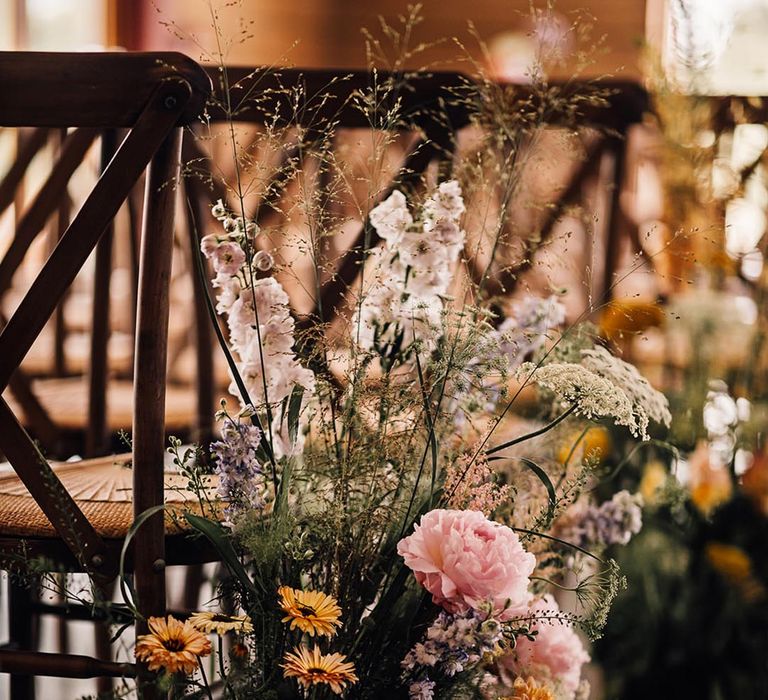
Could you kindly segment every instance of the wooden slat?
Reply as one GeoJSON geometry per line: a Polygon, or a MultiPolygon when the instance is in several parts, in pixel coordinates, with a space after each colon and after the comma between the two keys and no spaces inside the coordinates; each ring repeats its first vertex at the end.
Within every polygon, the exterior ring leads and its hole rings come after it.
{"type": "MultiPolygon", "coordinates": [[[[111,279],[114,221],[110,221],[96,248],[93,288],[93,301],[92,326],[90,340],[91,360],[88,375],[88,412],[86,425],[85,456],[92,457],[103,453],[108,449],[109,441],[107,421],[108,343],[110,331],[110,283],[111,279]]],[[[115,131],[110,129],[102,133],[101,146],[101,171],[105,170],[115,153],[117,135],[115,131]]]]}
{"type": "MultiPolygon", "coordinates": [[[[473,115],[472,100],[462,99],[483,94],[484,87],[464,74],[445,71],[397,74],[380,71],[375,74],[368,71],[334,71],[314,69],[276,69],[228,67],[227,78],[231,89],[232,117],[235,121],[321,128],[330,121],[343,128],[377,128],[410,129],[415,124],[424,127],[434,123],[436,115],[446,129],[455,131],[466,126],[473,115]],[[369,95],[373,93],[378,98],[374,116],[381,122],[371,124],[371,110],[360,109],[360,103],[349,97],[353,95],[369,95]],[[381,117],[396,105],[401,121],[386,126],[381,117]]],[[[563,111],[552,109],[549,91],[544,95],[539,87],[507,83],[507,109],[512,110],[523,108],[530,111],[547,104],[547,123],[555,125],[577,121],[580,126],[622,129],[630,124],[639,122],[649,107],[648,93],[634,81],[606,80],[587,82],[572,80],[551,82],[548,88],[562,94],[563,111]],[[572,96],[594,91],[599,86],[605,100],[586,103],[574,115],[572,96]]],[[[212,121],[226,121],[227,114],[222,105],[212,104],[207,111],[212,121]]],[[[221,74],[217,66],[208,69],[220,99],[223,94],[221,74]]]]}
{"type": "Polygon", "coordinates": [[[192,95],[191,87],[182,79],[168,79],[158,87],[131,131],[120,146],[115,156],[84,203],[5,328],[0,333],[0,392],[7,384],[9,379],[50,317],[58,301],[72,282],[98,240],[163,140],[178,121],[192,95]]]}
{"type": "Polygon", "coordinates": [[[52,171],[18,223],[14,236],[8,249],[0,262],[0,294],[4,293],[11,285],[12,279],[33,241],[43,228],[46,222],[66,194],[67,185],[73,173],[81,164],[97,132],[90,129],[78,129],[66,137],[60,156],[52,171]]]}
{"type": "Polygon", "coordinates": [[[106,558],[106,547],[73,499],[56,476],[48,463],[25,432],[3,398],[0,396],[0,448],[10,462],[19,477],[51,523],[85,570],[100,578],[113,578],[117,573],[117,562],[108,562],[106,558]]]}
{"type": "Polygon", "coordinates": [[[131,664],[104,661],[83,655],[61,654],[10,650],[2,649],[0,653],[0,673],[8,673],[16,675],[47,676],[52,676],[60,678],[93,678],[101,676],[118,678],[122,677],[131,678],[135,676],[135,666],[131,664]]]}
{"type": "Polygon", "coordinates": [[[41,128],[36,128],[22,138],[20,147],[12,164],[0,183],[0,214],[14,201],[15,194],[33,158],[44,146],[48,137],[48,130],[41,128]]]}

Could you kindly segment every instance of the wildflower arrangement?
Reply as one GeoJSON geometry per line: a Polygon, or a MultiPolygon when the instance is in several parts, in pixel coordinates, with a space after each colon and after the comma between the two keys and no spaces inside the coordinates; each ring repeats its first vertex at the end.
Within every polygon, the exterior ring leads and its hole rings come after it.
{"type": "MultiPolygon", "coordinates": [[[[669,423],[665,400],[633,369],[584,336],[572,343],[563,332],[564,311],[557,299],[526,298],[501,325],[483,305],[457,305],[450,295],[466,237],[461,221],[466,207],[458,180],[448,180],[428,189],[421,201],[397,189],[369,212],[371,225],[383,241],[367,258],[361,287],[349,320],[349,341],[334,348],[347,359],[342,381],[317,365],[317,354],[300,349],[286,291],[253,254],[256,227],[219,200],[211,210],[222,228],[202,239],[201,251],[212,263],[217,310],[227,323],[233,372],[231,391],[241,405],[220,411],[221,439],[211,444],[210,462],[224,506],[223,521],[188,515],[189,522],[221,551],[230,575],[219,591],[230,612],[198,612],[185,623],[198,634],[234,635],[237,642],[219,668],[229,697],[297,696],[374,698],[393,691],[412,698],[495,696],[575,699],[587,692],[580,671],[590,657],[575,625],[595,634],[621,581],[614,564],[593,553],[640,530],[639,499],[622,493],[600,506],[579,496],[590,475],[590,457],[560,466],[559,480],[533,459],[556,461],[556,448],[524,447],[549,430],[560,437],[596,418],[611,420],[643,439],[652,423],[669,423]],[[537,427],[510,439],[509,407],[526,383],[540,385],[537,427]],[[578,591],[579,610],[562,610],[551,591],[566,588],[578,591]],[[592,562],[589,574],[573,584],[586,559],[592,562]]],[[[190,666],[162,662],[163,635],[153,627],[153,638],[140,640],[136,654],[169,673],[190,673],[190,666]]]]}
{"type": "MultiPolygon", "coordinates": [[[[512,107],[514,91],[486,80],[457,92],[456,100],[477,103],[472,150],[456,160],[453,170],[384,186],[383,164],[406,117],[398,112],[402,55],[384,83],[374,70],[371,89],[350,96],[375,133],[362,175],[336,154],[334,121],[313,125],[310,144],[301,129],[268,126],[263,137],[309,151],[303,162],[288,160],[281,175],[293,184],[286,220],[301,220],[302,233],[262,228],[248,206],[255,189],[268,188],[250,153],[237,154],[238,139],[232,122],[225,135],[236,155],[227,195],[211,206],[216,229],[204,232],[199,249],[212,270],[210,307],[231,372],[230,396],[218,414],[220,439],[179,462],[194,484],[216,481],[218,501],[185,516],[190,529],[216,547],[227,570],[209,607],[183,623],[199,635],[217,637],[216,665],[203,660],[211,646],[195,645],[200,671],[170,661],[193,642],[170,642],[159,626],[138,643],[135,655],[202,697],[215,681],[228,698],[514,698],[577,700],[589,692],[581,670],[589,660],[585,637],[597,637],[622,580],[615,562],[602,556],[609,543],[624,542],[640,528],[639,500],[622,495],[601,505],[589,495],[598,463],[584,438],[595,422],[616,425],[640,442],[670,423],[666,402],[632,366],[609,354],[586,323],[567,326],[561,296],[523,293],[510,302],[488,285],[494,275],[511,279],[525,267],[510,259],[515,239],[510,214],[535,131],[544,129],[550,109],[578,117],[579,99],[538,84],[537,103],[512,107]],[[318,303],[323,282],[336,275],[326,253],[349,220],[361,224],[365,239],[357,278],[335,310],[317,307],[313,319],[296,312],[291,293],[298,287],[318,303]],[[312,283],[300,280],[297,268],[310,261],[312,283]],[[471,256],[486,262],[476,275],[468,271],[471,256]],[[554,594],[572,590],[576,603],[564,604],[554,594]],[[308,173],[310,155],[318,172],[308,173]]],[[[234,115],[238,86],[228,86],[223,65],[224,110],[234,115]]],[[[307,98],[290,93],[290,101],[308,111],[307,98]]],[[[531,239],[524,254],[532,259],[539,245],[531,239]]],[[[381,43],[371,42],[371,52],[385,58],[381,43]]],[[[407,32],[388,32],[399,47],[407,32]]]]}

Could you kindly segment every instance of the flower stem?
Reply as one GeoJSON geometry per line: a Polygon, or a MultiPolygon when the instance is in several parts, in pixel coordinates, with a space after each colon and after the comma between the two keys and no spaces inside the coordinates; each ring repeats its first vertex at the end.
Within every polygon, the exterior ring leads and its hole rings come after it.
{"type": "Polygon", "coordinates": [[[527,434],[520,436],[509,441],[493,447],[487,450],[486,455],[492,455],[502,450],[546,433],[568,417],[576,410],[577,406],[574,404],[563,413],[548,424],[537,430],[527,434]]]}

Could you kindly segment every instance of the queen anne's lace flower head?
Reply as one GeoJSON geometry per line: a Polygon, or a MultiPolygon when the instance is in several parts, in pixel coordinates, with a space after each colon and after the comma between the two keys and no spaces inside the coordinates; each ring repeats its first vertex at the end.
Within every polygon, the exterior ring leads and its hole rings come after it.
{"type": "Polygon", "coordinates": [[[636,418],[640,435],[647,440],[647,430],[650,420],[668,427],[672,421],[666,397],[660,392],[654,389],[634,366],[613,355],[605,348],[599,345],[593,348],[582,350],[582,364],[597,375],[606,379],[623,391],[631,403],[633,412],[636,418]]]}
{"type": "Polygon", "coordinates": [[[582,350],[582,363],[551,363],[537,367],[532,363],[524,363],[517,371],[518,378],[528,378],[553,392],[557,397],[570,406],[575,406],[579,413],[588,418],[610,417],[619,425],[626,426],[632,434],[644,440],[649,440],[648,430],[650,419],[668,427],[672,419],[665,396],[654,389],[635,367],[612,355],[603,347],[597,346],[591,349],[582,350]]]}
{"type": "Polygon", "coordinates": [[[638,434],[638,426],[632,410],[632,404],[624,392],[609,381],[579,364],[571,363],[552,363],[537,367],[532,363],[523,363],[516,374],[520,378],[526,378],[530,376],[530,380],[551,391],[562,401],[569,406],[574,406],[581,415],[591,419],[595,418],[610,417],[618,424],[625,426],[634,434],[638,434]]]}

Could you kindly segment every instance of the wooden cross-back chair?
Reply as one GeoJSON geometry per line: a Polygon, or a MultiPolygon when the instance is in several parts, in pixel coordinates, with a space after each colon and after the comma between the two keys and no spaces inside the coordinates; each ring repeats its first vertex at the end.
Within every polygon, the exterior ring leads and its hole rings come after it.
{"type": "MultiPolygon", "coordinates": [[[[104,455],[117,441],[118,431],[129,431],[131,423],[131,393],[130,368],[134,354],[127,346],[131,341],[130,326],[115,334],[114,305],[110,303],[110,285],[113,267],[113,231],[113,225],[97,244],[93,268],[92,294],[79,294],[76,299],[69,298],[68,311],[76,310],[79,322],[85,322],[76,339],[88,343],[73,357],[67,351],[64,299],[54,311],[53,331],[39,335],[32,350],[12,379],[8,396],[26,426],[50,454],[65,456],[75,452],[88,456],[104,455]],[[47,361],[39,355],[47,353],[47,361]]],[[[27,206],[17,214],[18,222],[8,250],[0,259],[0,298],[9,293],[19,294],[18,284],[12,290],[12,284],[33,242],[44,233],[46,222],[53,216],[54,242],[65,231],[71,206],[68,189],[71,180],[82,172],[81,166],[95,142],[100,142],[102,170],[113,156],[119,134],[115,129],[99,130],[79,126],[72,130],[37,127],[27,134],[18,129],[21,137],[16,159],[0,181],[0,214],[13,202],[36,155],[50,139],[58,148],[49,173],[27,206]]],[[[201,432],[190,407],[196,383],[191,381],[184,385],[172,384],[167,391],[166,420],[169,430],[184,435],[201,432]]],[[[129,302],[135,298],[135,279],[138,267],[136,197],[132,194],[127,200],[131,224],[119,232],[131,234],[127,242],[132,290],[124,296],[129,302]]],[[[209,401],[208,413],[214,405],[209,401]]]]}
{"type": "MultiPolygon", "coordinates": [[[[196,63],[179,54],[68,54],[0,52],[0,125],[12,127],[76,127],[83,130],[129,130],[105,166],[99,179],[0,334],[0,392],[8,386],[26,354],[85,261],[102,238],[123,201],[147,168],[145,201],[142,222],[134,372],[131,471],[132,493],[120,495],[120,514],[104,517],[114,504],[107,498],[102,502],[85,502],[72,496],[66,486],[74,468],[52,469],[4,398],[0,397],[0,450],[13,467],[17,488],[4,477],[0,497],[0,558],[6,568],[18,566],[19,558],[40,557],[89,574],[98,584],[106,584],[117,576],[123,539],[135,516],[164,503],[165,393],[170,271],[177,175],[180,161],[181,128],[197,118],[211,89],[209,79],[196,63]]],[[[14,636],[28,621],[19,618],[30,611],[11,608],[12,648],[0,648],[0,672],[12,674],[12,698],[33,697],[33,675],[81,677],[136,675],[134,666],[74,655],[45,654],[21,648],[26,640],[14,636]]],[[[204,556],[200,548],[179,542],[166,549],[164,518],[160,512],[147,520],[141,531],[141,545],[131,550],[130,566],[133,573],[138,606],[142,616],[162,614],[165,608],[165,565],[194,562],[204,556]]],[[[115,470],[112,460],[79,463],[77,468],[98,480],[100,470],[115,470]]]]}
{"type": "MultiPolygon", "coordinates": [[[[222,124],[230,119],[238,124],[268,125],[272,129],[301,129],[301,136],[291,138],[283,153],[282,164],[293,160],[293,168],[276,167],[274,175],[265,182],[262,196],[254,211],[247,212],[262,227],[280,220],[276,210],[294,174],[320,149],[332,147],[326,137],[331,130],[369,129],[373,127],[386,131],[410,132],[415,135],[406,145],[404,158],[389,185],[376,194],[377,202],[383,199],[395,188],[411,188],[418,182],[432,163],[438,163],[438,179],[447,179],[450,175],[456,132],[469,124],[469,111],[450,96],[466,85],[466,78],[459,73],[439,72],[398,76],[383,70],[375,74],[368,71],[335,71],[312,69],[278,69],[231,67],[226,70],[233,97],[233,111],[228,114],[221,107],[224,97],[219,89],[217,100],[205,111],[209,124],[222,124]],[[364,111],[354,98],[370,94],[376,85],[380,86],[380,103],[375,111],[364,111]],[[384,116],[397,105],[398,117],[389,121],[384,116]]],[[[353,283],[366,250],[380,242],[376,232],[364,221],[353,243],[342,257],[333,274],[328,274],[314,308],[299,319],[299,325],[306,327],[321,321],[329,321],[337,311],[347,287],[353,283]]],[[[214,177],[207,187],[195,176],[186,179],[190,196],[190,227],[201,234],[209,231],[212,220],[205,211],[218,198],[237,204],[219,179],[214,177]]],[[[184,147],[184,160],[200,164],[210,159],[202,140],[187,138],[184,147]]],[[[209,72],[215,82],[221,81],[222,72],[216,67],[210,67],[209,72]]]]}
{"type": "MultiPolygon", "coordinates": [[[[473,81],[461,74],[442,72],[395,75],[384,72],[287,69],[227,68],[226,75],[232,97],[229,111],[222,109],[222,72],[217,66],[208,69],[215,85],[219,84],[218,101],[207,108],[206,116],[212,125],[232,119],[236,124],[269,124],[270,128],[291,126],[307,130],[299,140],[293,140],[283,153],[283,161],[300,160],[312,154],[313,132],[331,124],[334,129],[368,128],[396,105],[399,116],[394,128],[417,135],[406,143],[404,158],[388,187],[382,187],[374,199],[381,201],[395,188],[409,188],[420,180],[434,160],[440,163],[438,179],[449,178],[459,132],[472,122],[472,108],[459,95],[466,94],[473,81]],[[388,92],[382,90],[376,114],[366,113],[350,96],[372,94],[374,85],[397,85],[388,92]]],[[[647,94],[635,82],[601,82],[606,98],[585,106],[578,116],[578,125],[595,130],[597,137],[587,144],[584,160],[576,165],[541,222],[536,241],[546,240],[568,207],[583,200],[587,181],[595,178],[602,195],[600,218],[604,256],[595,292],[609,299],[624,236],[628,236],[633,250],[641,250],[637,232],[622,214],[621,194],[624,187],[626,136],[632,125],[640,123],[647,108],[647,94]]],[[[299,327],[308,328],[317,323],[330,322],[341,309],[347,289],[354,283],[367,250],[378,245],[379,237],[364,220],[351,244],[332,261],[333,273],[327,273],[311,309],[298,317],[299,327]]],[[[193,176],[186,185],[190,194],[190,226],[203,235],[216,226],[204,209],[212,202],[229,194],[215,176],[207,188],[193,176]]],[[[265,194],[250,213],[260,225],[276,222],[275,208],[291,181],[290,170],[277,169],[273,178],[261,187],[265,194]]],[[[533,263],[534,255],[526,240],[519,265],[498,271],[497,276],[485,282],[491,296],[509,294],[533,263]]],[[[185,138],[184,161],[196,163],[195,171],[206,159],[205,140],[185,138]]],[[[529,110],[539,95],[528,85],[516,85],[511,107],[529,110]]],[[[470,275],[478,282],[484,274],[483,263],[467,249],[470,275]]],[[[564,112],[547,115],[551,125],[572,125],[575,115],[564,112]]],[[[578,83],[556,86],[578,94],[581,87],[578,83]]]]}

